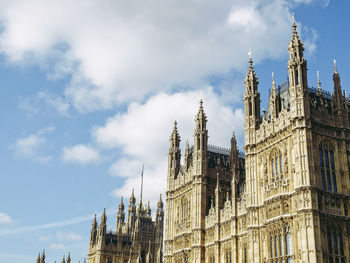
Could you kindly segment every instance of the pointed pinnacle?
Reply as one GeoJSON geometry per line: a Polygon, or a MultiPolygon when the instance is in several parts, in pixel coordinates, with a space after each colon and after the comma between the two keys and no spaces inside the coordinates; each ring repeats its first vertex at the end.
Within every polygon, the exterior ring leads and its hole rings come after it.
{"type": "Polygon", "coordinates": [[[333,59],[334,65],[334,73],[338,73],[337,70],[336,59],[333,59]]]}

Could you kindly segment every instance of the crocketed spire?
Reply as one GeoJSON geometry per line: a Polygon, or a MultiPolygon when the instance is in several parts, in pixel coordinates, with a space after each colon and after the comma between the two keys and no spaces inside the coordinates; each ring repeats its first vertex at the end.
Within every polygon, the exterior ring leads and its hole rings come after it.
{"type": "Polygon", "coordinates": [[[203,103],[202,98],[200,101],[200,105],[199,110],[196,116],[196,130],[199,131],[203,131],[207,128],[206,127],[207,118],[203,108],[203,103]]]}

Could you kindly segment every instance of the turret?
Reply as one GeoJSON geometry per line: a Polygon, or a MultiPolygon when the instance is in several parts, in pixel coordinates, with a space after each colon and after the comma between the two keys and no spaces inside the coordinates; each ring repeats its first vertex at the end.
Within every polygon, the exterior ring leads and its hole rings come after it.
{"type": "Polygon", "coordinates": [[[259,129],[260,119],[260,94],[258,91],[258,78],[254,70],[253,65],[253,61],[251,56],[251,52],[249,52],[250,57],[249,61],[249,65],[248,72],[245,78],[245,89],[244,98],[245,120],[245,125],[255,129],[259,129]]]}
{"type": "Polygon", "coordinates": [[[106,224],[107,218],[106,214],[106,210],[105,207],[101,216],[101,220],[98,230],[99,238],[102,238],[100,237],[105,236],[106,232],[107,225],[106,224]]]}
{"type": "Polygon", "coordinates": [[[200,100],[200,107],[195,119],[196,123],[196,126],[194,134],[194,142],[193,159],[193,163],[195,171],[195,175],[200,175],[205,176],[206,172],[207,164],[207,152],[208,136],[208,132],[206,128],[207,118],[203,108],[203,102],[204,101],[200,100]]]}
{"type": "Polygon", "coordinates": [[[123,225],[125,220],[125,213],[124,211],[125,207],[123,201],[123,197],[121,197],[121,200],[119,205],[118,208],[117,216],[116,229],[117,233],[119,231],[121,231],[123,225]]]}
{"type": "Polygon", "coordinates": [[[289,57],[288,66],[289,83],[290,101],[290,107],[293,117],[309,116],[309,102],[308,95],[307,66],[307,62],[303,55],[304,50],[304,46],[301,40],[297,31],[297,27],[294,18],[294,13],[293,16],[293,26],[292,36],[288,46],[289,57]]]}
{"type": "Polygon", "coordinates": [[[255,144],[256,136],[256,131],[260,125],[260,94],[258,91],[258,79],[255,73],[253,66],[253,61],[251,57],[251,52],[249,52],[250,57],[249,61],[249,65],[248,72],[245,78],[245,87],[244,100],[245,122],[245,145],[247,146],[251,144],[255,144]]]}
{"type": "Polygon", "coordinates": [[[93,218],[90,234],[90,249],[92,248],[96,241],[97,232],[97,228],[98,226],[96,218],[96,214],[95,213],[94,220],[93,218]]]}
{"type": "Polygon", "coordinates": [[[132,189],[132,193],[130,199],[129,198],[128,215],[128,229],[130,230],[134,229],[135,220],[136,216],[136,199],[134,195],[134,189],[132,189]]]}
{"type": "Polygon", "coordinates": [[[189,143],[187,139],[186,144],[184,159],[184,171],[187,172],[191,164],[191,158],[190,154],[189,143]]]}
{"type": "Polygon", "coordinates": [[[173,176],[176,178],[180,168],[181,153],[180,146],[180,136],[177,129],[177,123],[175,120],[173,131],[169,139],[170,143],[168,158],[168,174],[169,176],[173,176]]]}

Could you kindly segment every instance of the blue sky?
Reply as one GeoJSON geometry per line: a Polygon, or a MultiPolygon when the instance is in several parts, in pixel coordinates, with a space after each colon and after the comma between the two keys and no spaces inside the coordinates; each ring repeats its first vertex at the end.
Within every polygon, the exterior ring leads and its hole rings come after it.
{"type": "Polygon", "coordinates": [[[298,29],[305,45],[308,68],[309,86],[316,86],[316,70],[320,71],[322,88],[332,91],[333,58],[336,58],[343,89],[348,92],[350,63],[348,47],[350,22],[348,12],[350,5],[348,1],[304,0],[283,1],[275,0],[188,1],[184,3],[165,1],[161,3],[136,1],[132,4],[121,1],[89,1],[0,0],[0,118],[1,122],[0,137],[1,179],[0,204],[0,262],[17,263],[34,261],[39,251],[46,248],[47,262],[59,261],[70,250],[74,262],[82,261],[88,250],[90,225],[93,214],[107,208],[109,229],[115,228],[115,212],[122,194],[128,199],[133,187],[139,195],[141,166],[145,165],[145,183],[144,198],[155,205],[160,193],[164,193],[166,180],[168,140],[172,129],[173,121],[177,119],[183,147],[187,138],[191,142],[195,116],[200,98],[204,99],[204,108],[208,116],[209,143],[228,147],[233,128],[243,148],[243,120],[242,97],[244,90],[243,80],[247,70],[248,50],[252,50],[256,73],[259,77],[262,106],[266,108],[268,92],[271,86],[271,72],[275,72],[276,83],[286,82],[287,45],[291,35],[291,13],[295,12],[298,29]]]}

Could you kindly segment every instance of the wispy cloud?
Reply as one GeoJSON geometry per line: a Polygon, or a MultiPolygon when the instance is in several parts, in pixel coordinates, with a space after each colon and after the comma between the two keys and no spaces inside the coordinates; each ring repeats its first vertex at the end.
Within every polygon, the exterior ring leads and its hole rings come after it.
{"type": "Polygon", "coordinates": [[[72,232],[64,232],[58,231],[57,234],[58,239],[62,240],[73,241],[80,241],[82,240],[82,236],[79,234],[72,232]]]}
{"type": "MultiPolygon", "coordinates": [[[[5,228],[0,228],[0,236],[3,236],[15,234],[21,234],[21,233],[33,231],[43,229],[51,229],[63,227],[76,224],[87,221],[92,220],[94,216],[94,214],[88,214],[90,215],[85,215],[65,220],[58,221],[40,225],[32,226],[11,227],[5,228]]],[[[68,231],[68,235],[67,235],[65,240],[77,240],[79,239],[78,234],[73,233],[68,231]]],[[[115,208],[111,208],[106,210],[106,214],[109,215],[116,213],[115,208]]],[[[59,231],[57,234],[58,239],[59,237],[63,238],[60,240],[64,240],[64,239],[63,235],[66,233],[63,232],[59,234],[58,235],[59,231]]]]}
{"type": "Polygon", "coordinates": [[[68,117],[69,115],[68,110],[69,112],[70,105],[65,98],[52,93],[46,90],[41,90],[35,95],[23,98],[20,98],[18,104],[19,108],[25,112],[27,116],[32,116],[40,114],[45,113],[53,109],[54,111],[58,112],[60,116],[68,117]]]}
{"type": "Polygon", "coordinates": [[[66,249],[66,246],[64,244],[58,243],[54,243],[50,245],[50,248],[56,250],[62,250],[66,249]]]}
{"type": "Polygon", "coordinates": [[[28,136],[17,139],[15,143],[10,146],[9,145],[9,149],[13,151],[15,155],[21,157],[35,160],[41,162],[48,162],[52,157],[48,155],[43,153],[43,149],[47,146],[47,141],[45,135],[54,131],[56,127],[52,125],[38,131],[37,133],[28,135],[28,136]]]}
{"type": "Polygon", "coordinates": [[[13,224],[13,220],[10,216],[5,213],[0,213],[0,225],[6,225],[13,224]]]}
{"type": "Polygon", "coordinates": [[[76,224],[79,223],[93,219],[91,218],[95,215],[91,214],[89,215],[88,215],[77,217],[70,219],[54,222],[41,225],[33,226],[27,226],[8,228],[4,228],[0,229],[0,236],[2,236],[14,234],[20,234],[26,232],[33,231],[41,229],[47,229],[58,228],[76,224]]]}

